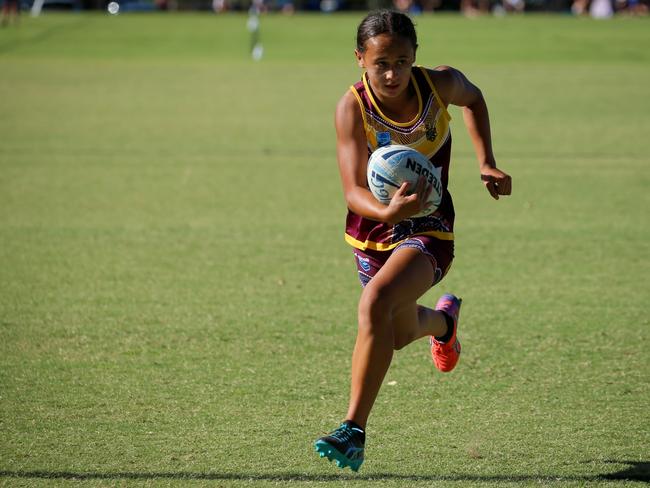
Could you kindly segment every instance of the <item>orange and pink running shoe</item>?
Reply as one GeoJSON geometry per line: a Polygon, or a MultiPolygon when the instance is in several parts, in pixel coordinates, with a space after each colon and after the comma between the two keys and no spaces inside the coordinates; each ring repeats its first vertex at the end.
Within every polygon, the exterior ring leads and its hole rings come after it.
{"type": "Polygon", "coordinates": [[[453,331],[450,339],[444,343],[437,340],[432,336],[430,337],[431,351],[433,361],[437,369],[443,372],[449,372],[454,369],[458,361],[461,351],[461,345],[457,337],[457,331],[459,315],[462,299],[450,294],[444,294],[438,301],[435,308],[436,311],[441,311],[448,315],[453,320],[453,331]]]}

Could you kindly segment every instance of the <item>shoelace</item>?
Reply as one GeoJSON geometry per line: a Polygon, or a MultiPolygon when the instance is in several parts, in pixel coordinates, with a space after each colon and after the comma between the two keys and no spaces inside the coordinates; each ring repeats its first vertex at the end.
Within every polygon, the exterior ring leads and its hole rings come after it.
{"type": "Polygon", "coordinates": [[[346,443],[350,441],[354,434],[354,433],[346,424],[342,424],[338,429],[331,434],[331,438],[332,437],[343,443],[346,443]]]}

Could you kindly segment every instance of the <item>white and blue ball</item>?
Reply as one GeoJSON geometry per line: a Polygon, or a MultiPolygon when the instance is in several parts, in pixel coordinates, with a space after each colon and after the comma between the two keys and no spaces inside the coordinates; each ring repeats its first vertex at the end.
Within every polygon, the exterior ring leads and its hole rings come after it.
{"type": "Polygon", "coordinates": [[[414,191],[420,177],[424,176],[427,182],[432,188],[429,198],[424,209],[412,217],[422,217],[433,213],[437,208],[442,198],[441,169],[433,166],[429,159],[414,149],[401,145],[387,145],[379,148],[372,153],[368,161],[367,174],[368,185],[371,192],[377,200],[388,206],[394,194],[405,181],[409,182],[409,192],[414,191]]]}

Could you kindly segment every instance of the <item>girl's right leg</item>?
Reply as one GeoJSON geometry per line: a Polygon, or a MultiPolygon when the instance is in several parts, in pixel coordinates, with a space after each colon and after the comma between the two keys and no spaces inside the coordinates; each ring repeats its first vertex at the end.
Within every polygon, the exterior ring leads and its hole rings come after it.
{"type": "Polygon", "coordinates": [[[428,242],[423,238],[418,238],[420,245],[406,245],[393,251],[386,261],[378,257],[355,252],[361,282],[365,287],[360,300],[358,317],[359,321],[357,337],[352,360],[352,377],[349,407],[346,421],[330,435],[319,438],[315,444],[316,451],[322,456],[334,461],[342,468],[348,466],[356,472],[363,462],[366,422],[392,359],[393,351],[425,335],[442,336],[448,332],[447,314],[416,305],[417,299],[442,277],[453,259],[453,243],[444,244],[443,250],[427,247],[428,242]],[[445,267],[439,269],[438,263],[445,267]]]}
{"type": "MultiPolygon", "coordinates": [[[[435,274],[429,258],[418,249],[406,248],[394,251],[383,266],[364,288],[359,304],[357,337],[352,359],[352,375],[349,407],[345,422],[331,434],[318,439],[314,445],[320,455],[336,462],[342,468],[348,466],[356,472],[364,461],[365,429],[366,422],[392,359],[395,337],[395,327],[399,326],[400,320],[418,321],[417,299],[430,288],[435,274]]],[[[445,319],[441,316],[438,330],[443,334],[446,329],[445,319]]]]}
{"type": "Polygon", "coordinates": [[[402,330],[419,331],[415,333],[407,332],[414,338],[426,335],[444,335],[447,330],[446,319],[442,313],[433,311],[423,312],[416,302],[434,283],[434,269],[429,258],[417,249],[404,248],[395,251],[364,289],[359,304],[357,337],[352,358],[352,371],[350,401],[346,418],[364,428],[386,373],[391,362],[396,343],[396,338],[404,336],[402,330]]]}

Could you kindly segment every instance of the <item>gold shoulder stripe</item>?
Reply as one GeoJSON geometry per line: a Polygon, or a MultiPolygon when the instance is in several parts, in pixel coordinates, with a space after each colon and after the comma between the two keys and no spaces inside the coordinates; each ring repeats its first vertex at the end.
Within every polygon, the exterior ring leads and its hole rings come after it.
{"type": "Polygon", "coordinates": [[[447,121],[451,121],[451,117],[445,105],[439,95],[432,81],[426,68],[422,66],[418,66],[423,74],[429,85],[433,93],[435,98],[442,110],[447,121]]]}
{"type": "Polygon", "coordinates": [[[365,127],[367,125],[366,116],[366,112],[365,107],[361,98],[358,92],[354,86],[352,86],[354,85],[350,86],[350,90],[354,95],[356,98],[359,105],[365,127]]]}

